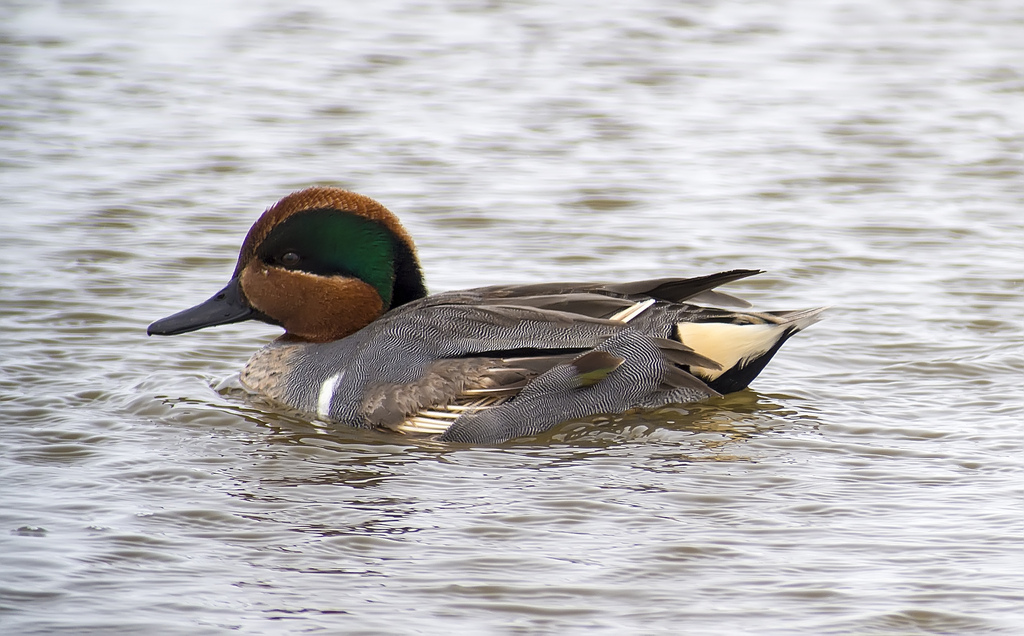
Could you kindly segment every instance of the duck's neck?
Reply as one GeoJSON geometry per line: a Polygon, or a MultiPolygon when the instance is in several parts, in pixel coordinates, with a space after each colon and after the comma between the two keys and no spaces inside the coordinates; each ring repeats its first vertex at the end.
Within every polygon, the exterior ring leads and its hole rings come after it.
{"type": "Polygon", "coordinates": [[[421,268],[414,252],[405,241],[395,241],[395,277],[390,306],[385,309],[391,309],[426,296],[427,292],[421,268]]]}

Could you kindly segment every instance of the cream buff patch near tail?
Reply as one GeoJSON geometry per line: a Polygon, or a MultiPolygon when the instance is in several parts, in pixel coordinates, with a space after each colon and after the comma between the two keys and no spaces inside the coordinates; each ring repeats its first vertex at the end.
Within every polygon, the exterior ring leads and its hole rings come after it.
{"type": "Polygon", "coordinates": [[[739,324],[718,322],[692,323],[677,323],[676,328],[678,340],[699,354],[716,361],[722,366],[717,370],[701,367],[692,367],[691,371],[709,380],[714,380],[733,367],[759,357],[767,352],[789,332],[795,333],[818,321],[826,307],[773,314],[753,314],[765,322],[739,324]]]}

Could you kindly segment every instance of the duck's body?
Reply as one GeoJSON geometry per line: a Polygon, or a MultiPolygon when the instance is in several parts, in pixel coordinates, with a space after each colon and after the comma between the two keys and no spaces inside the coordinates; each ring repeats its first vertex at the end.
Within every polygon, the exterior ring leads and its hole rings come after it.
{"type": "Polygon", "coordinates": [[[755,270],[737,270],[692,279],[663,279],[617,284],[549,284],[489,287],[427,295],[411,241],[394,216],[371,199],[333,188],[313,188],[288,196],[265,213],[248,233],[231,284],[207,302],[150,325],[149,333],[167,335],[253,318],[284,326],[286,334],[252,356],[241,375],[243,384],[275,401],[324,421],[435,436],[447,441],[491,443],[540,432],[566,420],[686,403],[745,388],[788,337],[817,320],[821,310],[761,313],[727,311],[691,303],[743,302],[711,290],[716,286],[759,273],[755,270]]]}

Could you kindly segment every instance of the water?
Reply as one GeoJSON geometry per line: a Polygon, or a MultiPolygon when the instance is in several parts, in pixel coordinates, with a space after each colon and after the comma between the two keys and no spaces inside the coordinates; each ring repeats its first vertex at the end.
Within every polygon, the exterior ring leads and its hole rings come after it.
{"type": "Polygon", "coordinates": [[[565,633],[1019,633],[1024,631],[1024,389],[1024,219],[1024,9],[1010,0],[847,3],[836,0],[593,3],[589,2],[179,2],[8,2],[0,10],[0,626],[5,634],[565,633]],[[204,299],[225,282],[250,222],[283,194],[313,184],[341,185],[379,199],[398,213],[416,239],[433,290],[506,282],[628,279],[752,267],[768,273],[730,287],[768,310],[834,304],[830,317],[790,342],[750,390],[689,409],[592,425],[567,424],[543,436],[492,447],[449,447],[362,431],[321,429],[249,404],[231,389],[230,377],[276,330],[248,323],[167,339],[145,338],[147,323],[204,299]]]}

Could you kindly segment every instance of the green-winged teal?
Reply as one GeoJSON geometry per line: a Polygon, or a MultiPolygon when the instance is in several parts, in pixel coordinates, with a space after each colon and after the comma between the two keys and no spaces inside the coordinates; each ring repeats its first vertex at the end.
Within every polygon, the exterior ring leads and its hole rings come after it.
{"type": "Polygon", "coordinates": [[[711,304],[750,305],[713,288],[760,272],[756,270],[735,270],[693,278],[664,278],[624,283],[561,283],[493,286],[428,295],[412,241],[395,216],[373,199],[337,188],[317,187],[290,194],[266,211],[245,237],[233,276],[227,286],[209,300],[150,325],[148,334],[171,335],[255,318],[285,328],[285,334],[253,355],[240,375],[243,384],[277,402],[327,422],[433,436],[448,442],[492,443],[539,433],[565,420],[692,402],[746,388],[790,336],[818,320],[822,309],[757,313],[713,308],[711,304]]]}

